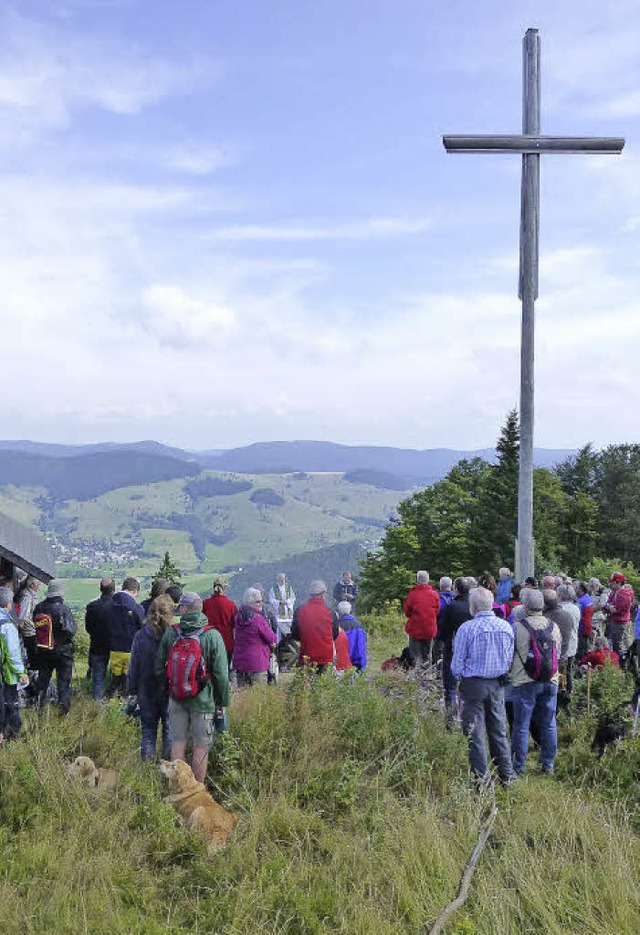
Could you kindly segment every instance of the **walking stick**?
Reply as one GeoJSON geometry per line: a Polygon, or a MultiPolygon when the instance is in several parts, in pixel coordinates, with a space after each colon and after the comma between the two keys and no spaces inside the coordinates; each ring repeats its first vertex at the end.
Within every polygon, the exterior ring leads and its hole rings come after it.
{"type": "Polygon", "coordinates": [[[591,712],[590,711],[591,683],[592,670],[590,665],[587,669],[587,713],[591,712]]]}

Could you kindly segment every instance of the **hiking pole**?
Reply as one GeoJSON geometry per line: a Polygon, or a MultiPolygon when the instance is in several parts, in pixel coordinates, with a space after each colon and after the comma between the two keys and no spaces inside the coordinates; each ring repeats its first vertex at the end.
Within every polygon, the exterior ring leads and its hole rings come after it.
{"type": "Polygon", "coordinates": [[[640,719],[640,694],[639,696],[636,705],[633,724],[632,729],[632,736],[635,736],[637,731],[638,722],[640,719]]]}
{"type": "Polygon", "coordinates": [[[592,671],[591,666],[588,666],[587,671],[587,713],[590,713],[591,685],[591,681],[592,671]]]}

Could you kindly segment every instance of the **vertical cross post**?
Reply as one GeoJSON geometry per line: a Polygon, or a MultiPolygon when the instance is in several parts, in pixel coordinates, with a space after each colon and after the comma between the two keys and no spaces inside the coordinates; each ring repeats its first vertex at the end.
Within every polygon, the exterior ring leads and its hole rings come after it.
{"type": "Polygon", "coordinates": [[[442,142],[449,153],[519,153],[522,159],[519,294],[522,304],[520,410],[520,452],[518,498],[517,576],[520,581],[534,574],[533,503],[534,366],[534,333],[535,301],[538,295],[538,248],[540,193],[539,189],[540,155],[546,153],[618,154],[624,149],[625,139],[612,137],[546,137],[540,135],[540,43],[537,29],[528,29],[523,41],[523,131],[521,136],[503,135],[445,135],[442,142]]]}
{"type": "MultiPolygon", "coordinates": [[[[520,453],[518,493],[518,581],[534,574],[533,517],[533,466],[534,410],[535,301],[538,295],[538,266],[540,159],[540,154],[524,153],[522,158],[519,296],[522,302],[521,341],[520,420],[520,453]]],[[[528,29],[523,40],[523,135],[537,137],[540,133],[540,49],[537,29],[528,29]]]]}

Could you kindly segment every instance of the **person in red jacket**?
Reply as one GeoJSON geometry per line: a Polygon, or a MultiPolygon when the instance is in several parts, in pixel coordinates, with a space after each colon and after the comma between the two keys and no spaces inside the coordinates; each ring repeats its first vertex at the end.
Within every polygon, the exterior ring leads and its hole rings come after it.
{"type": "Polygon", "coordinates": [[[634,598],[633,590],[622,573],[616,572],[610,577],[609,581],[611,592],[605,610],[610,614],[607,634],[611,640],[613,649],[619,656],[621,667],[625,668],[628,653],[632,644],[631,623],[631,609],[634,598]]]}
{"type": "Polygon", "coordinates": [[[338,635],[335,641],[335,667],[337,672],[344,671],[353,668],[350,656],[349,641],[345,631],[340,626],[338,635]]]}
{"type": "Polygon", "coordinates": [[[593,668],[602,669],[608,661],[614,666],[619,666],[619,660],[618,654],[610,650],[606,637],[596,637],[595,642],[595,649],[585,654],[581,660],[581,665],[588,665],[593,668]]]}
{"type": "Polygon", "coordinates": [[[324,600],[328,589],[322,580],[313,580],[311,584],[307,602],[295,610],[291,628],[291,637],[300,642],[299,663],[316,666],[318,672],[323,672],[334,660],[334,640],[338,638],[339,627],[336,619],[324,600]]]}
{"type": "Polygon", "coordinates": [[[417,571],[417,585],[410,590],[403,607],[404,613],[407,618],[405,630],[409,638],[409,651],[415,665],[430,665],[433,642],[437,632],[437,619],[439,612],[440,604],[438,592],[429,585],[429,574],[425,571],[417,571]]]}
{"type": "Polygon", "coordinates": [[[228,664],[231,668],[234,645],[234,622],[237,611],[236,604],[224,595],[227,585],[226,579],[219,576],[213,580],[213,594],[203,602],[203,612],[207,618],[209,624],[217,630],[221,635],[227,652],[228,664]]]}

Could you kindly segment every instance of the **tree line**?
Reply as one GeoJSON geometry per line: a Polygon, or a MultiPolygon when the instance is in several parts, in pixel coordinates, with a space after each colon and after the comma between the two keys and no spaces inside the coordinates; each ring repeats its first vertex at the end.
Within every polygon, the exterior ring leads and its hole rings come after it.
{"type": "MultiPolygon", "coordinates": [[[[363,603],[372,609],[390,600],[403,598],[415,581],[416,569],[427,568],[433,578],[497,571],[500,566],[514,567],[517,524],[517,498],[519,447],[519,420],[515,409],[508,414],[496,446],[497,458],[493,465],[479,458],[459,461],[442,480],[400,502],[397,519],[388,526],[379,548],[368,553],[360,575],[363,603]]],[[[534,525],[536,574],[548,569],[562,570],[574,576],[599,576],[614,566],[622,568],[634,584],[640,562],[640,444],[612,445],[599,452],[588,444],[552,469],[534,469],[534,525]]]]}

